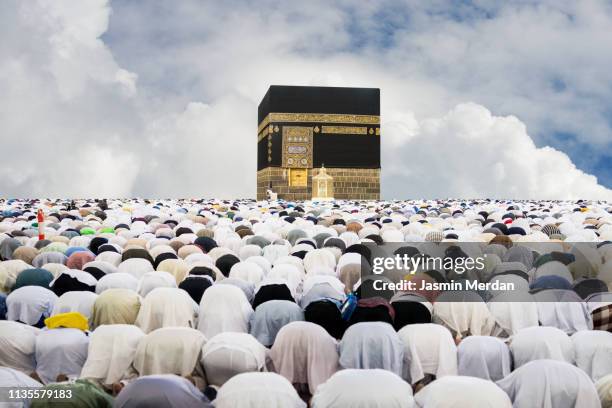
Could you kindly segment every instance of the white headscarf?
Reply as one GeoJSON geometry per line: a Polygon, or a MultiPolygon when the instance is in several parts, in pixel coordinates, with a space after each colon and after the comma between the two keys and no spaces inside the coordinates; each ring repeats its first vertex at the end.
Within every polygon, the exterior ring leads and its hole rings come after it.
{"type": "Polygon", "coordinates": [[[583,370],[595,381],[596,381],[612,372],[612,333],[606,331],[594,330],[582,331],[576,333],[571,336],[571,340],[574,346],[576,365],[583,370]]]}
{"type": "Polygon", "coordinates": [[[549,360],[536,360],[528,363],[516,369],[504,379],[496,383],[507,393],[511,400],[514,408],[530,408],[534,407],[549,408],[601,408],[596,388],[586,373],[566,362],[549,360]]]}
{"type": "Polygon", "coordinates": [[[89,338],[84,332],[78,329],[68,328],[58,328],[49,330],[41,330],[36,339],[36,360],[37,364],[36,371],[38,375],[44,384],[55,382],[58,375],[63,374],[70,379],[78,378],[80,374],[87,357],[89,338]]]}
{"type": "Polygon", "coordinates": [[[230,331],[247,333],[249,328],[248,325],[253,310],[244,293],[240,288],[232,285],[219,285],[215,284],[206,290],[201,298],[198,324],[198,328],[207,338],[211,338],[217,334],[230,331]]]}
{"type": "Polygon", "coordinates": [[[81,268],[85,271],[88,268],[94,268],[98,269],[106,274],[110,274],[119,272],[116,266],[108,262],[100,261],[95,260],[87,263],[81,268]]]}
{"type": "Polygon", "coordinates": [[[28,374],[34,372],[36,367],[35,357],[36,337],[41,330],[18,322],[0,320],[0,366],[12,368],[28,374]]]}
{"type": "Polygon", "coordinates": [[[311,401],[311,408],[413,408],[412,390],[411,386],[396,375],[389,371],[380,369],[345,369],[339,371],[318,387],[311,401]]]}
{"type": "Polygon", "coordinates": [[[221,386],[228,380],[235,375],[245,372],[263,371],[266,361],[266,348],[261,344],[251,335],[244,333],[227,332],[218,334],[209,340],[204,347],[202,354],[201,362],[204,368],[207,378],[208,384],[216,386],[221,386]]]}
{"type": "Polygon", "coordinates": [[[131,258],[121,262],[118,266],[118,272],[121,272],[130,274],[137,279],[140,279],[145,273],[150,272],[154,270],[153,266],[147,259],[141,258],[131,258]]]}
{"type": "Polygon", "coordinates": [[[90,319],[93,313],[93,307],[98,295],[89,291],[69,291],[60,296],[55,303],[52,311],[52,315],[63,313],[76,312],[80,313],[88,319],[90,319]]]}
{"type": "Polygon", "coordinates": [[[17,289],[10,293],[6,298],[7,314],[7,320],[20,321],[29,325],[36,325],[42,317],[46,318],[50,316],[58,297],[51,290],[38,286],[25,286],[17,289]]]}
{"type": "Polygon", "coordinates": [[[450,329],[459,337],[463,337],[467,335],[490,335],[494,327],[495,321],[484,302],[468,301],[435,301],[434,306],[433,321],[441,324],[450,329]]]}
{"type": "Polygon", "coordinates": [[[305,255],[304,260],[304,265],[306,273],[307,274],[311,273],[315,269],[321,267],[327,267],[335,270],[336,264],[336,260],[333,254],[325,249],[315,249],[310,251],[305,255]]]}
{"type": "Polygon", "coordinates": [[[383,322],[361,322],[352,325],[345,332],[339,344],[340,359],[339,363],[344,368],[367,369],[373,369],[378,368],[388,370],[398,375],[402,375],[402,365],[404,357],[404,349],[403,344],[398,335],[390,324],[383,322]]]}
{"type": "Polygon", "coordinates": [[[313,395],[318,385],[324,383],[338,368],[338,356],[336,340],[330,336],[324,328],[314,323],[296,321],[285,325],[279,332],[269,354],[275,371],[285,377],[293,384],[308,384],[310,392],[313,395]]]}
{"type": "Polygon", "coordinates": [[[156,374],[174,374],[182,376],[192,375],[195,371],[201,375],[203,371],[199,361],[202,349],[206,341],[205,336],[197,330],[185,327],[165,327],[153,331],[142,338],[139,343],[135,353],[133,366],[140,376],[156,374]]]}
{"type": "Polygon", "coordinates": [[[283,377],[274,373],[243,373],[235,376],[228,380],[220,389],[215,400],[215,408],[306,408],[306,404],[300,398],[291,383],[283,377]]]}
{"type": "Polygon", "coordinates": [[[573,282],[574,279],[568,267],[562,263],[558,261],[550,261],[541,265],[535,270],[534,279],[544,276],[558,276],[564,278],[569,282],[573,282]]]}
{"type": "Polygon", "coordinates": [[[302,285],[304,276],[296,266],[289,264],[281,264],[273,267],[271,271],[267,274],[266,279],[283,279],[287,281],[287,285],[292,291],[294,297],[302,292],[302,285]]]}
{"type": "Polygon", "coordinates": [[[176,282],[173,276],[167,272],[155,271],[146,273],[140,278],[137,291],[139,295],[145,297],[149,292],[158,287],[163,287],[176,288],[177,286],[176,282]]]}
{"type": "Polygon", "coordinates": [[[462,340],[457,349],[458,369],[458,374],[464,376],[470,376],[492,381],[497,381],[503,378],[511,372],[511,355],[508,346],[501,340],[497,338],[488,336],[471,336],[462,340]]]}
{"type": "Polygon", "coordinates": [[[534,360],[543,359],[547,359],[563,361],[570,363],[574,363],[574,348],[571,339],[562,331],[553,327],[530,327],[521,330],[510,338],[510,349],[514,358],[514,362],[515,368],[534,360]]]}
{"type": "Polygon", "coordinates": [[[115,288],[121,288],[128,289],[136,291],[138,287],[138,281],[135,277],[130,274],[121,272],[109,274],[104,276],[99,279],[96,285],[96,293],[99,294],[108,289],[115,288]]]}
{"type": "Polygon", "coordinates": [[[508,292],[497,295],[486,304],[496,323],[492,333],[493,334],[500,337],[507,337],[513,335],[521,329],[539,325],[537,305],[533,296],[529,293],[521,294],[517,294],[508,292]]]}
{"type": "Polygon", "coordinates": [[[502,390],[492,382],[478,378],[463,376],[446,376],[429,384],[419,391],[415,396],[416,407],[423,408],[446,408],[467,407],[490,408],[513,408],[510,398],[502,390]]]}
{"type": "Polygon", "coordinates": [[[570,290],[561,290],[554,289],[550,290],[544,290],[535,294],[538,310],[539,320],[543,326],[551,326],[556,327],[571,335],[578,331],[592,329],[593,325],[591,316],[585,303],[579,297],[576,293],[570,290]]]}
{"type": "Polygon", "coordinates": [[[122,260],[122,255],[119,253],[111,251],[106,251],[101,253],[96,256],[95,261],[107,262],[116,267],[118,267],[120,264],[122,260]]]}
{"type": "Polygon", "coordinates": [[[119,381],[125,378],[134,359],[137,347],[140,341],[145,335],[139,328],[133,325],[119,324],[114,325],[102,325],[95,329],[91,336],[88,351],[88,356],[81,373],[81,378],[90,378],[98,380],[105,384],[109,385],[119,381]]]}
{"type": "Polygon", "coordinates": [[[197,316],[198,306],[189,295],[186,291],[176,288],[171,288],[161,287],[151,290],[143,300],[136,320],[135,325],[141,328],[143,332],[148,333],[156,329],[164,327],[195,327],[195,323],[197,316]]]}
{"type": "MultiPolygon", "coordinates": [[[[7,388],[12,388],[12,389],[25,387],[34,388],[40,388],[44,385],[34,379],[20,371],[7,367],[0,367],[0,387],[7,388]]],[[[9,402],[2,402],[2,408],[29,408],[30,406],[31,400],[26,398],[21,399],[11,398],[9,402]]]]}
{"type": "Polygon", "coordinates": [[[248,262],[244,261],[236,263],[231,267],[230,272],[228,277],[233,278],[238,278],[253,284],[256,285],[261,282],[264,278],[265,274],[262,268],[257,264],[253,262],[248,262]]]}
{"type": "Polygon", "coordinates": [[[449,375],[457,375],[457,349],[455,343],[449,330],[442,326],[431,323],[426,323],[422,324],[412,324],[404,326],[398,333],[399,336],[404,346],[404,357],[405,361],[403,377],[413,385],[424,378],[426,374],[434,375],[438,378],[449,375]]]}

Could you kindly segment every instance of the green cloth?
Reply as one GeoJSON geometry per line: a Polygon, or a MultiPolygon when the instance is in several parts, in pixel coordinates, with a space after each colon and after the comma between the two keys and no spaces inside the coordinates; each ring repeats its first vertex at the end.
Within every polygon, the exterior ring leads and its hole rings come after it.
{"type": "Polygon", "coordinates": [[[99,230],[100,233],[114,233],[115,231],[113,227],[104,227],[99,230]]]}
{"type": "Polygon", "coordinates": [[[93,235],[95,234],[95,230],[93,228],[85,227],[80,230],[80,234],[83,235],[93,235]]]}
{"type": "Polygon", "coordinates": [[[39,286],[47,288],[49,287],[49,284],[54,278],[53,274],[45,269],[37,268],[39,269],[28,269],[24,270],[17,276],[15,286],[14,284],[13,290],[21,287],[28,286],[39,286]]]}
{"type": "Polygon", "coordinates": [[[44,387],[45,390],[71,390],[72,394],[70,399],[38,399],[32,400],[30,407],[35,408],[112,408],[113,404],[113,398],[99,387],[90,381],[80,379],[73,382],[66,382],[49,384],[44,387]]]}

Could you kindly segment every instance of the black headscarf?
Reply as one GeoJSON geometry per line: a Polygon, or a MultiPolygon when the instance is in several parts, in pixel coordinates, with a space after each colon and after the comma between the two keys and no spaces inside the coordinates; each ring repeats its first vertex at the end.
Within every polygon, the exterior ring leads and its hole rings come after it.
{"type": "MultiPolygon", "coordinates": [[[[95,292],[96,285],[89,285],[85,283],[78,280],[77,278],[73,277],[66,273],[61,273],[55,280],[50,288],[58,297],[67,292],[72,291],[86,291],[95,292]]],[[[82,273],[87,273],[89,272],[82,271],[82,273]]]]}
{"type": "Polygon", "coordinates": [[[108,242],[108,239],[107,239],[103,237],[95,237],[90,241],[89,248],[95,255],[98,255],[99,247],[108,242]]]}
{"type": "Polygon", "coordinates": [[[349,325],[361,322],[382,321],[393,325],[394,313],[393,308],[387,300],[381,297],[374,297],[366,299],[360,299],[354,311],[349,320],[349,325]]]}
{"type": "Polygon", "coordinates": [[[371,258],[372,256],[371,251],[368,247],[363,244],[354,244],[350,246],[343,252],[346,253],[358,253],[362,255],[368,262],[370,265],[371,263],[371,258]]]}
{"type": "Polygon", "coordinates": [[[272,300],[285,300],[295,302],[287,285],[283,284],[269,284],[261,287],[257,292],[254,297],[252,306],[254,310],[261,304],[267,301],[272,300]]]}
{"type": "Polygon", "coordinates": [[[178,258],[176,254],[172,252],[165,252],[160,254],[154,259],[153,265],[154,269],[158,269],[157,268],[162,261],[169,259],[176,259],[178,258]]]}
{"type": "Polygon", "coordinates": [[[199,237],[194,240],[194,244],[198,246],[202,249],[204,253],[206,253],[210,252],[213,248],[217,247],[217,244],[215,240],[209,237],[199,237]]]}
{"type": "Polygon", "coordinates": [[[212,282],[207,277],[201,276],[189,276],[181,282],[178,287],[186,291],[195,302],[199,304],[203,294],[205,290],[212,286],[212,282]]]}
{"type": "Polygon", "coordinates": [[[333,301],[324,299],[312,302],[307,306],[304,312],[305,320],[309,322],[315,323],[321,326],[333,337],[337,339],[341,339],[346,329],[346,323],[342,318],[341,312],[336,304],[333,301]]]}
{"type": "Polygon", "coordinates": [[[216,260],[215,265],[222,273],[226,277],[228,277],[232,266],[240,261],[240,259],[234,255],[230,254],[227,254],[220,257],[216,260]]]}
{"type": "Polygon", "coordinates": [[[598,279],[584,279],[574,284],[573,289],[582,299],[586,299],[589,296],[595,293],[608,292],[608,288],[607,284],[603,281],[598,279]]]}
{"type": "Polygon", "coordinates": [[[131,248],[122,253],[122,262],[128,259],[136,258],[140,258],[144,259],[148,261],[153,265],[154,264],[154,260],[153,259],[147,250],[143,248],[131,248]]]}
{"type": "MultiPolygon", "coordinates": [[[[431,313],[426,306],[417,301],[409,301],[399,300],[391,303],[395,311],[394,327],[396,331],[398,331],[405,326],[411,324],[431,323],[431,313]]],[[[422,300],[426,302],[426,299],[422,300]]]]}
{"type": "Polygon", "coordinates": [[[205,266],[196,266],[192,268],[191,268],[188,273],[189,275],[200,276],[208,276],[210,277],[214,280],[212,281],[216,280],[216,275],[214,271],[210,268],[205,266]]]}
{"type": "Polygon", "coordinates": [[[105,252],[112,252],[119,253],[118,249],[114,246],[111,244],[106,243],[108,244],[103,244],[98,247],[98,254],[105,252]]]}

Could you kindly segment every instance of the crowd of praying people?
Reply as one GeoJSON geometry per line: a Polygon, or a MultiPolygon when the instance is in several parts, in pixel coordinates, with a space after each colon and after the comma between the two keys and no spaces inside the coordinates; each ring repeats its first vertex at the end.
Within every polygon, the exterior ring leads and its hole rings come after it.
{"type": "MultiPolygon", "coordinates": [[[[189,199],[37,199],[0,199],[0,387],[70,390],[70,398],[22,398],[1,403],[16,407],[46,407],[61,403],[64,407],[371,408],[507,408],[612,408],[612,203],[597,201],[442,200],[305,202],[189,199]],[[364,293],[372,263],[372,249],[392,242],[410,256],[427,254],[430,247],[457,249],[464,243],[471,243],[470,256],[487,255],[479,280],[513,282],[514,293],[473,292],[456,294],[437,290],[383,291],[376,297],[364,293]]],[[[452,269],[417,270],[408,277],[412,282],[448,282],[459,278],[452,269]]]]}

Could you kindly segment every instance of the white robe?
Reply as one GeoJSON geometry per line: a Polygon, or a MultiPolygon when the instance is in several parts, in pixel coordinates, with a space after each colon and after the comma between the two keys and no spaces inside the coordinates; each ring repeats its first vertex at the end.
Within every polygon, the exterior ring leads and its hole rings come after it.
{"type": "Polygon", "coordinates": [[[404,326],[398,333],[399,336],[404,346],[404,356],[405,360],[403,377],[412,384],[414,384],[423,379],[426,374],[434,375],[438,378],[449,375],[457,375],[457,349],[455,343],[449,330],[442,326],[431,323],[426,323],[422,324],[412,324],[404,326]]]}
{"type": "Polygon", "coordinates": [[[492,381],[499,381],[511,372],[511,354],[507,345],[501,340],[497,338],[488,336],[471,336],[462,340],[457,348],[458,368],[458,374],[464,376],[470,376],[492,381]]]}
{"type": "Polygon", "coordinates": [[[471,335],[491,335],[495,324],[495,321],[484,302],[462,301],[438,301],[434,303],[433,322],[440,323],[455,332],[457,336],[463,337],[469,333],[471,335]]]}
{"type": "Polygon", "coordinates": [[[339,344],[340,359],[339,362],[343,368],[366,369],[374,369],[378,368],[388,370],[398,375],[402,375],[404,355],[404,346],[398,335],[390,324],[382,322],[360,322],[349,327],[344,334],[339,344]]]}
{"type": "MultiPolygon", "coordinates": [[[[33,388],[40,388],[44,385],[34,379],[20,371],[6,367],[0,367],[0,387],[12,388],[12,389],[24,387],[33,388]]],[[[4,402],[0,403],[3,408],[29,408],[32,400],[25,398],[27,399],[11,399],[11,402],[4,402]]],[[[7,395],[6,390],[3,394],[7,395]]]]}
{"type": "Polygon", "coordinates": [[[567,362],[548,360],[536,360],[528,363],[516,369],[505,378],[497,383],[508,395],[512,401],[514,408],[600,408],[601,406],[595,386],[585,372],[567,362]]]}
{"type": "Polygon", "coordinates": [[[265,368],[266,361],[267,349],[252,336],[248,334],[244,333],[227,332],[218,334],[209,340],[205,345],[202,352],[201,362],[204,368],[207,378],[209,384],[215,386],[221,386],[228,380],[235,375],[245,372],[252,372],[261,371],[265,368]]]}
{"type": "Polygon", "coordinates": [[[130,274],[122,272],[118,272],[103,276],[97,281],[95,292],[99,294],[108,289],[115,288],[122,288],[137,291],[138,287],[138,281],[135,277],[130,274]]]}
{"type": "Polygon", "coordinates": [[[133,325],[119,324],[114,325],[103,325],[98,327],[91,335],[88,351],[88,356],[81,373],[81,378],[92,378],[109,385],[119,381],[126,377],[134,359],[137,347],[140,341],[145,335],[139,328],[133,325]]]}
{"type": "Polygon", "coordinates": [[[140,340],[134,358],[133,366],[140,376],[156,374],[173,374],[184,376],[196,374],[201,375],[203,371],[199,360],[203,346],[206,342],[205,336],[197,330],[185,327],[168,327],[155,330],[148,334],[140,340]]]}
{"type": "Polygon", "coordinates": [[[35,355],[36,345],[36,336],[41,330],[22,323],[11,321],[0,321],[0,366],[12,368],[28,374],[34,372],[36,367],[35,355]]]}
{"type": "Polygon", "coordinates": [[[156,271],[152,272],[147,272],[140,278],[137,291],[140,296],[145,297],[149,292],[158,287],[163,287],[176,288],[177,286],[176,282],[173,276],[167,272],[156,271]]]}
{"type": "Polygon", "coordinates": [[[93,307],[98,295],[92,292],[86,291],[69,291],[61,295],[57,300],[52,311],[52,315],[63,313],[76,312],[80,313],[88,319],[90,319],[93,313],[93,307]]]}
{"type": "Polygon", "coordinates": [[[248,333],[249,329],[248,324],[253,310],[244,293],[240,288],[232,285],[223,285],[215,284],[208,288],[204,293],[201,299],[198,321],[198,328],[207,338],[211,338],[217,334],[230,331],[248,333]]]}
{"type": "Polygon", "coordinates": [[[308,322],[295,321],[284,326],[279,332],[270,352],[270,358],[275,371],[285,377],[293,384],[308,384],[310,393],[314,394],[317,386],[325,382],[338,368],[338,353],[336,340],[330,336],[324,328],[314,323],[308,322]]]}
{"type": "Polygon", "coordinates": [[[577,366],[582,369],[591,377],[594,382],[605,376],[612,373],[612,333],[605,331],[596,330],[598,331],[579,331],[571,336],[571,340],[574,346],[575,354],[575,361],[577,366]]]}
{"type": "Polygon", "coordinates": [[[59,328],[48,330],[41,330],[36,339],[36,358],[37,364],[36,371],[44,384],[55,382],[58,375],[62,374],[66,375],[69,379],[74,379],[79,377],[83,366],[86,360],[88,351],[89,337],[81,330],[70,328],[59,328]]]}
{"type": "Polygon", "coordinates": [[[570,338],[562,331],[553,327],[544,327],[540,326],[527,328],[521,330],[510,338],[510,349],[513,355],[515,368],[534,360],[543,359],[547,359],[563,361],[573,364],[574,360],[574,347],[570,338]]]}
{"type": "Polygon", "coordinates": [[[215,408],[306,408],[306,404],[300,398],[292,385],[286,378],[274,373],[244,373],[235,376],[230,379],[219,389],[215,402],[215,408]]]}
{"type": "Polygon", "coordinates": [[[167,288],[163,287],[154,289],[143,299],[135,324],[143,330],[143,332],[148,333],[156,329],[164,327],[195,327],[195,323],[197,316],[198,306],[188,294],[186,291],[176,288],[167,288]]]}
{"type": "Polygon", "coordinates": [[[50,316],[58,298],[51,290],[38,286],[25,286],[15,290],[8,295],[6,299],[7,311],[7,320],[19,321],[31,325],[37,324],[42,317],[46,318],[50,316]]]}
{"type": "Polygon", "coordinates": [[[336,373],[318,387],[311,401],[311,408],[413,408],[412,387],[398,376],[389,371],[380,369],[344,369],[336,373]]]}
{"type": "Polygon", "coordinates": [[[429,384],[419,391],[415,396],[416,407],[421,408],[457,408],[461,407],[496,408],[513,408],[510,398],[501,389],[492,382],[478,378],[463,376],[446,376],[429,384]]]}

